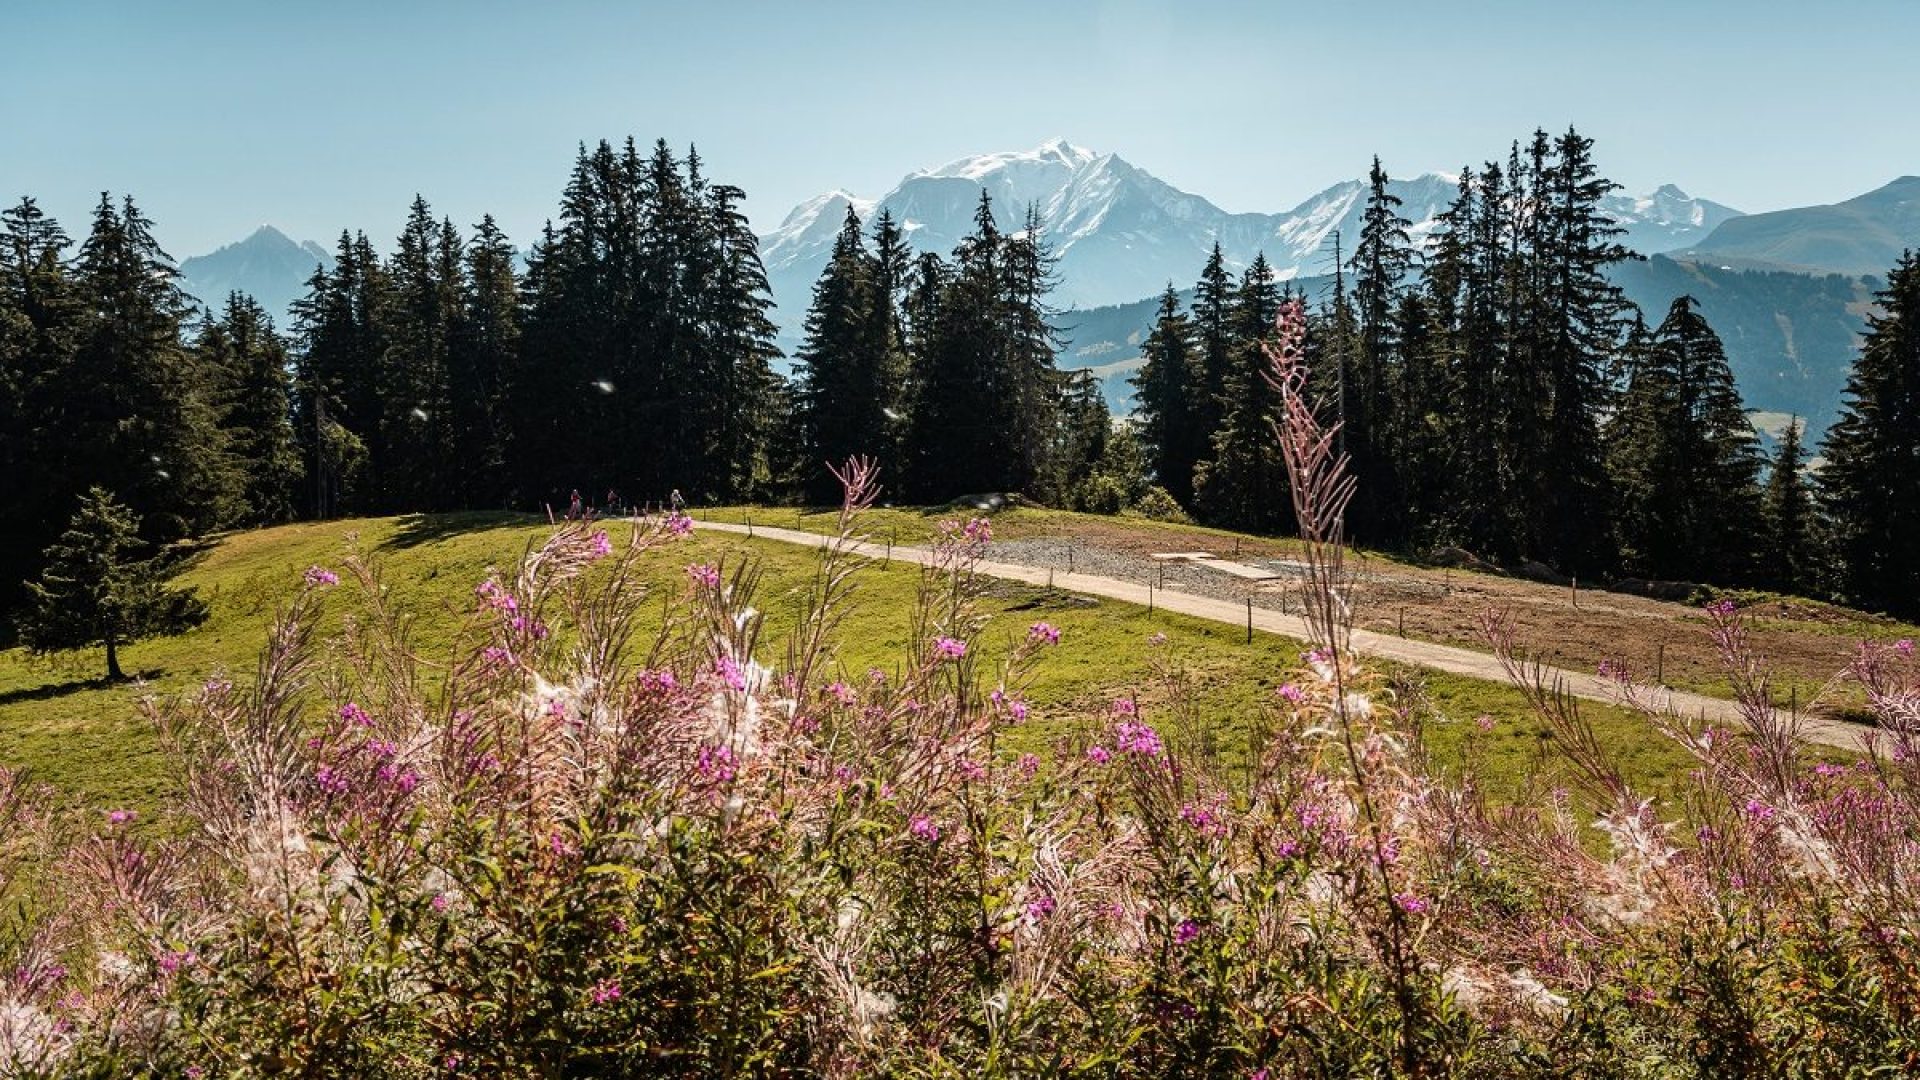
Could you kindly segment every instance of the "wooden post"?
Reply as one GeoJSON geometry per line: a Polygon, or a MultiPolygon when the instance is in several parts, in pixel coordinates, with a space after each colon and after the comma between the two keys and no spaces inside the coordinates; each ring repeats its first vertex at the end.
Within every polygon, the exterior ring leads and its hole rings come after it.
{"type": "Polygon", "coordinates": [[[1153,614],[1154,608],[1154,587],[1150,582],[1148,585],[1148,594],[1149,604],[1148,602],[1149,615],[1153,614]]]}
{"type": "Polygon", "coordinates": [[[1160,588],[1164,589],[1164,575],[1165,561],[1160,561],[1156,563],[1156,577],[1157,583],[1160,588]]]}
{"type": "Polygon", "coordinates": [[[1050,591],[1054,588],[1054,572],[1052,568],[1048,569],[1047,589],[1050,591]]]}
{"type": "Polygon", "coordinates": [[[1399,637],[1405,638],[1405,627],[1404,622],[1405,610],[1404,606],[1399,609],[1398,624],[1399,637]]]}
{"type": "Polygon", "coordinates": [[[1069,555],[1069,565],[1068,570],[1071,575],[1074,571],[1075,564],[1074,559],[1074,549],[1070,544],[1068,553],[1069,555]]]}
{"type": "Polygon", "coordinates": [[[1798,717],[1797,690],[1797,685],[1790,686],[1790,715],[1794,717],[1798,717]]]}
{"type": "Polygon", "coordinates": [[[1665,643],[1662,639],[1658,644],[1657,648],[1656,663],[1656,684],[1664,685],[1664,655],[1665,643]]]}
{"type": "Polygon", "coordinates": [[[891,554],[893,542],[890,536],[886,545],[886,551],[885,558],[883,562],[883,566],[890,566],[891,554]]]}
{"type": "Polygon", "coordinates": [[[750,515],[746,515],[745,519],[747,530],[747,534],[751,539],[753,536],[753,529],[750,515]]]}
{"type": "Polygon", "coordinates": [[[1253,637],[1253,606],[1250,596],[1245,600],[1246,606],[1246,644],[1251,645],[1253,637]]]}

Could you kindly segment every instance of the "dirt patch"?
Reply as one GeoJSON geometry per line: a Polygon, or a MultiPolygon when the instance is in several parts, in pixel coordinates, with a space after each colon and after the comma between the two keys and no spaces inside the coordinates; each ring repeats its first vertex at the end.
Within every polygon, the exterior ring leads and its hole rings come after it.
{"type": "MultiPolygon", "coordinates": [[[[1421,567],[1378,558],[1354,557],[1356,625],[1378,632],[1483,650],[1482,619],[1489,610],[1505,611],[1523,647],[1556,665],[1590,672],[1606,659],[1678,689],[1724,694],[1727,684],[1704,617],[1696,606],[1566,585],[1553,585],[1458,569],[1421,567]]],[[[992,559],[1103,576],[1286,611],[1295,609],[1294,588],[1301,569],[1298,543],[1284,540],[1240,540],[1192,529],[1115,520],[1066,526],[994,543],[992,559]],[[1197,549],[1282,573],[1279,581],[1249,582],[1193,564],[1152,558],[1156,552],[1197,549]]],[[[1748,600],[1754,648],[1774,667],[1780,699],[1806,703],[1850,661],[1860,632],[1892,635],[1898,625],[1816,602],[1774,598],[1748,600]]],[[[1838,692],[1830,703],[1844,708],[1851,696],[1838,692]]]]}

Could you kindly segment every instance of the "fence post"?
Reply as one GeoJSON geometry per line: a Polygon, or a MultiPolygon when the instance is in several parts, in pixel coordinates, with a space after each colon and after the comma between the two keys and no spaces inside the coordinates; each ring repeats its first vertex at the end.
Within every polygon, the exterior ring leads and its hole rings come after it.
{"type": "Polygon", "coordinates": [[[1245,602],[1246,606],[1246,644],[1251,645],[1253,638],[1253,607],[1251,597],[1247,597],[1245,602]]]}

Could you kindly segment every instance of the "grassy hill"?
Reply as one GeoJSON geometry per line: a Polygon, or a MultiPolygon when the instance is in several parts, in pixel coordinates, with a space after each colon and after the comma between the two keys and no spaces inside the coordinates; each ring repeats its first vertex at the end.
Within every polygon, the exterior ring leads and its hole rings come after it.
{"type": "MultiPolygon", "coordinates": [[[[50,663],[17,650],[0,653],[0,764],[27,768],[73,803],[152,810],[164,804],[168,772],[151,725],[141,716],[141,698],[181,693],[216,675],[248,680],[268,623],[310,565],[337,567],[350,549],[370,556],[402,608],[417,616],[417,645],[428,659],[441,651],[489,566],[507,566],[548,532],[545,523],[518,516],[469,514],[294,525],[226,536],[181,577],[209,600],[212,614],[206,625],[179,637],[139,643],[124,652],[123,663],[143,681],[128,686],[95,682],[100,657],[87,652],[50,663]]],[[[1103,721],[1113,698],[1138,695],[1144,709],[1230,758],[1240,757],[1271,689],[1299,670],[1300,643],[1261,635],[1249,647],[1239,630],[1138,608],[997,583],[989,591],[989,651],[1041,617],[1063,628],[1063,641],[1032,685],[1033,719],[1009,738],[1009,751],[1048,744],[1103,721]]],[[[1552,783],[1556,769],[1543,727],[1526,713],[1518,695],[1502,685],[1408,671],[1405,691],[1426,720],[1431,743],[1444,765],[1476,759],[1499,789],[1514,796],[1534,781],[1552,783]],[[1484,714],[1497,720],[1488,734],[1471,721],[1484,714]]],[[[755,559],[765,572],[759,606],[766,613],[763,658],[772,663],[813,573],[814,555],[787,545],[698,533],[654,559],[649,573],[670,596],[689,562],[755,559]]],[[[904,646],[916,570],[896,563],[872,568],[861,581],[857,608],[840,633],[838,660],[850,674],[895,666],[904,646]]],[[[1625,712],[1596,707],[1591,714],[1632,777],[1659,789],[1687,768],[1686,761],[1625,712]]],[[[878,511],[868,525],[871,535],[918,542],[932,519],[917,510],[878,511]]],[[[1002,534],[1018,536],[1100,520],[1024,509],[1002,515],[1002,534]]],[[[1229,535],[1137,522],[1124,527],[1169,541],[1229,535]]],[[[331,597],[330,625],[337,627],[354,600],[344,586],[331,597]]],[[[777,524],[795,524],[794,510],[762,512],[785,517],[777,524]]]]}

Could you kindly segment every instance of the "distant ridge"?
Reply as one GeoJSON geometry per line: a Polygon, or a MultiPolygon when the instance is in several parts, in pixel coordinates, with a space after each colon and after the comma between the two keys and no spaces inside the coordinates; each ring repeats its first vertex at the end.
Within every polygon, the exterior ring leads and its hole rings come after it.
{"type": "Polygon", "coordinates": [[[245,239],[224,246],[208,254],[188,258],[179,263],[182,289],[206,306],[217,311],[232,291],[246,292],[264,307],[283,331],[291,327],[290,305],[306,294],[308,281],[317,267],[332,268],[334,260],[325,249],[310,241],[296,242],[271,225],[262,225],[245,239]]]}

